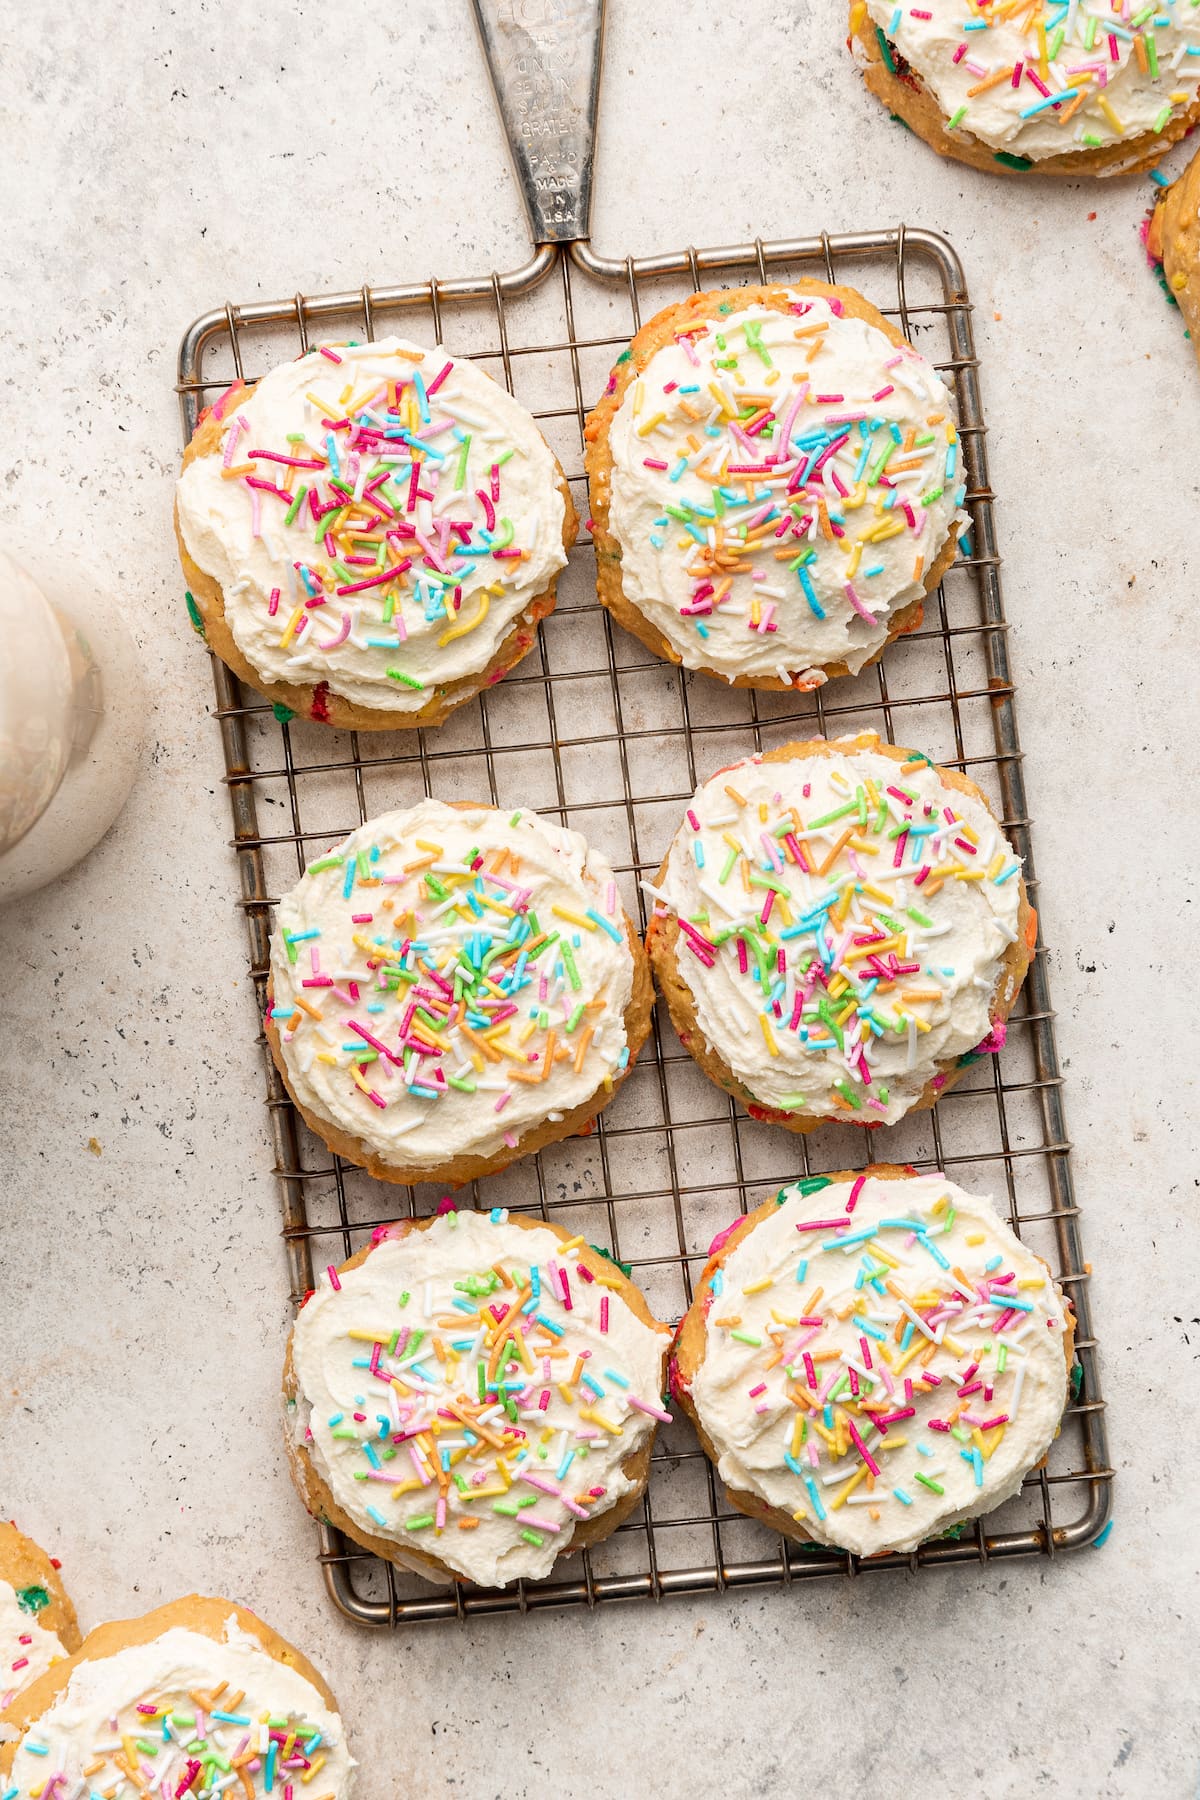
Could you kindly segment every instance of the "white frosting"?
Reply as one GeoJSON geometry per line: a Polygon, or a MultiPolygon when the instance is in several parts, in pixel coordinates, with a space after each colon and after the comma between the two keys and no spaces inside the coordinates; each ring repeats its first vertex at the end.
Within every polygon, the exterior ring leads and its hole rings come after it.
{"type": "Polygon", "coordinates": [[[569,1111],[615,1080],[629,1061],[624,1014],[631,997],[634,965],[612,869],[580,836],[523,811],[509,815],[479,805],[460,809],[432,799],[368,822],[314,865],[280,903],[271,956],[274,1004],[289,1081],[301,1104],[369,1143],[383,1160],[407,1168],[438,1169],[462,1155],[491,1156],[535,1124],[569,1111]],[[536,1080],[548,1050],[554,1059],[548,1079],[536,1080]]]}
{"type": "Polygon", "coordinates": [[[489,1587],[547,1575],[580,1520],[608,1511],[632,1489],[620,1465],[650,1439],[660,1415],[667,1330],[646,1325],[614,1290],[584,1276],[574,1249],[548,1228],[522,1229],[497,1213],[451,1212],[423,1230],[380,1241],[360,1266],[341,1272],[336,1290],[327,1274],[296,1320],[292,1349],[299,1396],[292,1424],[341,1508],[367,1533],[437,1557],[464,1578],[489,1587]],[[487,1401],[478,1397],[482,1370],[487,1401]]]}
{"type": "Polygon", "coordinates": [[[554,458],[526,409],[473,364],[393,338],[336,350],[336,363],[317,350],[272,371],[225,414],[220,453],[197,458],[182,472],[177,491],[180,528],[190,557],[223,589],[225,615],[238,647],[264,680],[302,685],[326,683],[349,701],[394,712],[420,711],[442,687],[482,671],[529,602],[545,591],[566,560],[562,542],[564,509],[554,458]],[[308,500],[290,527],[284,522],[291,502],[223,474],[224,459],[294,493],[314,482],[321,506],[341,497],[331,487],[330,440],[344,481],[362,501],[354,514],[330,512],[321,524],[336,528],[333,543],[319,540],[308,500]],[[291,471],[255,451],[321,464],[291,471]],[[358,588],[386,568],[403,565],[393,582],[358,588]],[[424,455],[414,484],[412,444],[424,455]],[[391,382],[401,383],[398,410],[392,410],[391,382]]]}
{"type": "Polygon", "coordinates": [[[1149,10],[1128,3],[1118,10],[1100,1],[1025,7],[973,4],[971,0],[921,0],[920,6],[891,4],[889,0],[865,0],[871,18],[917,74],[957,133],[997,150],[1037,161],[1062,154],[1085,153],[1162,131],[1170,118],[1194,103],[1200,81],[1200,15],[1188,0],[1170,0],[1149,10]],[[1082,102],[1067,116],[1078,95],[1082,102]]]}
{"type": "Polygon", "coordinates": [[[793,1516],[811,1538],[865,1555],[910,1550],[958,1521],[988,1511],[1013,1495],[1056,1435],[1067,1394],[1064,1297],[1041,1261],[1022,1245],[990,1205],[939,1176],[831,1184],[804,1195],[797,1186],[729,1252],[706,1315],[704,1359],[691,1390],[700,1421],[717,1451],[722,1480],[793,1516]],[[994,1301],[1012,1294],[1011,1309],[994,1301]]]}
{"type": "Polygon", "coordinates": [[[304,1675],[271,1657],[230,1615],[223,1643],[184,1627],[173,1627],[154,1640],[77,1664],[63,1693],[27,1731],[17,1750],[10,1777],[19,1800],[32,1800],[56,1774],[55,1800],[97,1795],[176,1794],[195,1760],[203,1764],[197,1783],[188,1790],[189,1800],[214,1800],[218,1793],[242,1795],[242,1785],[205,1760],[203,1746],[235,1759],[244,1746],[259,1752],[247,1766],[254,1794],[282,1794],[286,1781],[311,1800],[347,1800],[353,1790],[354,1763],[345,1746],[341,1722],[304,1675]],[[271,1766],[273,1787],[266,1784],[270,1741],[264,1715],[298,1729],[300,1741],[285,1763],[281,1743],[271,1766]],[[131,1749],[140,1775],[135,1784],[127,1773],[126,1757],[131,1749]],[[165,1708],[168,1718],[146,1712],[140,1706],[165,1708]],[[218,1720],[215,1712],[231,1713],[231,1720],[218,1720]]]}
{"type": "Polygon", "coordinates": [[[754,758],[720,772],[699,789],[671,847],[656,898],[684,924],[677,947],[678,972],[691,991],[701,1032],[758,1104],[809,1115],[893,1124],[907,1112],[940,1065],[972,1050],[990,1031],[989,1009],[1005,949],[1017,936],[1020,895],[1019,862],[989,811],[978,800],[943,786],[932,764],[908,768],[872,749],[848,753],[835,743],[830,754],[767,762],[754,758]],[[761,986],[757,944],[770,986],[761,986]],[[795,860],[798,847],[813,871],[809,872],[795,860]]]}
{"type": "Polygon", "coordinates": [[[788,313],[756,305],[701,324],[657,351],[626,390],[609,435],[613,463],[610,526],[620,546],[624,596],[660,631],[688,666],[735,677],[802,679],[801,685],[819,685],[823,664],[845,662],[854,673],[886,643],[889,618],[925,593],[923,579],[956,528],[963,491],[961,456],[947,388],[926,360],[857,317],[838,316],[828,300],[797,293],[788,313]]]}
{"type": "Polygon", "coordinates": [[[12,1586],[0,1578],[0,1711],[7,1707],[16,1695],[67,1653],[56,1633],[38,1622],[37,1617],[22,1607],[12,1586]]]}

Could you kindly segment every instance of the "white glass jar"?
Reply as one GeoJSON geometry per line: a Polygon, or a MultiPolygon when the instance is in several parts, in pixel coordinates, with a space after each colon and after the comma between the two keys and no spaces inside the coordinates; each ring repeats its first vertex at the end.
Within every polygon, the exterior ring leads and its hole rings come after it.
{"type": "Polygon", "coordinates": [[[110,601],[90,590],[80,597],[48,597],[25,570],[0,549],[0,903],[28,893],[62,874],[92,849],[112,823],[128,795],[141,755],[143,707],[140,669],[127,628],[110,601]]]}

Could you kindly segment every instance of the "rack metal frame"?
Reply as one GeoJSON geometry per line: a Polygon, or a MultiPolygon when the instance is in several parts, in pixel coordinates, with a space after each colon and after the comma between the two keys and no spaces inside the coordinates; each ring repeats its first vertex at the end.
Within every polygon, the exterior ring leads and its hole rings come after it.
{"type": "MultiPolygon", "coordinates": [[[[555,446],[586,517],[582,426],[612,361],[648,312],[699,288],[811,276],[857,286],[925,352],[954,391],[972,531],[918,630],[860,676],[802,695],[754,694],[656,662],[599,609],[587,573],[586,531],[560,586],[560,603],[525,664],[437,730],[360,736],[278,716],[213,657],[215,694],[255,994],[263,1016],[274,898],[315,855],[370,815],[422,792],[510,801],[514,778],[546,795],[537,808],[581,829],[624,830],[625,853],[611,857],[631,908],[660,859],[661,837],[713,766],[789,738],[876,728],[991,787],[1036,898],[1023,763],[1017,729],[970,300],[958,255],[940,235],[904,227],[607,260],[585,241],[541,246],[518,271],[225,306],[196,319],[181,341],[177,379],[185,443],[204,409],[236,378],[251,381],[316,338],[380,334],[399,319],[477,358],[528,405],[555,446]]],[[[665,1310],[683,1311],[713,1230],[786,1180],[887,1155],[996,1193],[1015,1228],[1045,1254],[1077,1312],[1078,1381],[1058,1441],[1003,1512],[907,1554],[867,1559],[785,1541],[732,1511],[685,1421],[660,1432],[643,1507],[608,1542],[569,1560],[569,1573],[499,1591],[428,1588],[319,1524],[319,1559],[332,1601],[347,1618],[376,1627],[755,1586],[789,1586],[805,1578],[1059,1554],[1093,1543],[1109,1519],[1111,1477],[1044,949],[1040,943],[1003,1052],[982,1062],[930,1112],[870,1138],[838,1125],[805,1139],[756,1123],[696,1073],[659,1008],[650,1045],[591,1137],[549,1150],[486,1184],[484,1199],[601,1230],[641,1283],[675,1291],[665,1310]],[[630,1158],[659,1178],[629,1187],[630,1158]],[[667,1221],[675,1246],[653,1243],[667,1221]]],[[[434,1206],[438,1192],[386,1187],[328,1153],[302,1126],[263,1041],[268,1104],[293,1302],[312,1288],[313,1267],[353,1254],[379,1222],[434,1206]]]]}

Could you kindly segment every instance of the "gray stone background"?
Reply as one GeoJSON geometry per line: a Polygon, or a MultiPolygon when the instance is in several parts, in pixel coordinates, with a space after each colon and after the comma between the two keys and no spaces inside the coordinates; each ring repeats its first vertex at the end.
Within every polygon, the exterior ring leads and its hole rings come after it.
{"type": "Polygon", "coordinates": [[[275,1396],[287,1319],[277,1215],[207,661],[187,628],[169,521],[179,442],[172,366],[182,326],[216,301],[516,265],[528,243],[464,4],[95,4],[8,11],[0,54],[0,536],[39,575],[116,592],[142,646],[150,699],[145,773],[118,826],[81,868],[0,919],[5,1227],[0,1325],[0,1507],[62,1555],[85,1624],[201,1588],[246,1600],[313,1656],[337,1690],[362,1766],[362,1800],[437,1795],[923,1795],[1192,1796],[1198,1781],[1195,1365],[1200,1344],[1195,1127],[1196,550],[1200,380],[1180,323],[1145,268],[1136,230],[1152,192],[1144,177],[1092,184],[995,179],[943,162],[884,118],[846,56],[840,3],[611,3],[594,237],[610,253],[910,220],[947,233],[972,282],[1044,908],[1118,1482],[1112,1539],[1075,1557],[623,1610],[504,1620],[387,1639],[345,1625],[327,1605],[280,1449],[275,1396]]]}

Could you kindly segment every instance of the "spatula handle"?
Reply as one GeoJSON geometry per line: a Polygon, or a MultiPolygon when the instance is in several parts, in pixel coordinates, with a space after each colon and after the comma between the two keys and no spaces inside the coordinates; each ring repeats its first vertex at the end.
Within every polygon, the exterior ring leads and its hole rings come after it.
{"type": "Polygon", "coordinates": [[[471,0],[502,121],[536,244],[572,242],[589,236],[594,139],[605,20],[605,0],[471,0]]]}

